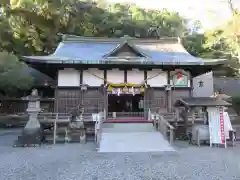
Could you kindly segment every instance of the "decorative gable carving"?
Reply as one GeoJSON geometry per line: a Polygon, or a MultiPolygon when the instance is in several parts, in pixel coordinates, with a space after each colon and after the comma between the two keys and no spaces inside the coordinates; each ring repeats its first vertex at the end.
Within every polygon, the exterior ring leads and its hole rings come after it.
{"type": "Polygon", "coordinates": [[[130,47],[128,43],[126,43],[121,47],[116,50],[116,51],[109,55],[111,56],[108,57],[125,57],[123,56],[132,57],[144,57],[143,55],[135,50],[131,46],[130,47]]]}
{"type": "Polygon", "coordinates": [[[123,57],[121,58],[128,57],[139,57],[141,58],[146,57],[147,59],[147,55],[146,55],[138,49],[133,45],[127,41],[124,41],[124,42],[108,53],[109,54],[107,54],[103,56],[108,58],[117,57],[123,57]]]}

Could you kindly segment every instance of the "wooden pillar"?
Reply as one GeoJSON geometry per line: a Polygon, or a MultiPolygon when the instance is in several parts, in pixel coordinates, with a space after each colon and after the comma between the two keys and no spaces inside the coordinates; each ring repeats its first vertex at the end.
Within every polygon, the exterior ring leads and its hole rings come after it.
{"type": "Polygon", "coordinates": [[[195,113],[195,109],[194,108],[191,110],[192,118],[192,124],[194,124],[196,119],[195,113]]]}
{"type": "Polygon", "coordinates": [[[172,111],[172,90],[168,90],[170,91],[167,91],[167,99],[168,103],[167,101],[168,107],[169,108],[167,108],[169,113],[170,112],[172,111]]]}
{"type": "Polygon", "coordinates": [[[176,117],[176,121],[179,122],[180,120],[180,115],[179,108],[175,108],[175,111],[176,115],[175,113],[176,117]]]}
{"type": "Polygon", "coordinates": [[[184,119],[184,123],[185,135],[187,135],[188,131],[187,132],[188,128],[188,117],[190,113],[190,109],[189,108],[185,108],[185,114],[184,119]]]}
{"type": "Polygon", "coordinates": [[[150,102],[148,101],[150,101],[149,96],[149,92],[150,94],[149,89],[150,88],[145,88],[144,97],[144,117],[147,118],[148,118],[148,110],[150,109],[151,110],[150,106],[150,102]]]}
{"type": "MultiPolygon", "coordinates": [[[[104,104],[105,114],[106,117],[104,118],[107,118],[108,110],[108,96],[107,87],[103,87],[104,104]]],[[[105,69],[104,72],[104,85],[107,84],[107,69],[105,69]]]]}
{"type": "MultiPolygon", "coordinates": [[[[172,89],[171,89],[167,91],[167,108],[168,112],[171,112],[172,108],[172,89]]],[[[168,84],[166,85],[170,85],[171,84],[171,80],[170,71],[168,71],[167,74],[167,79],[168,77],[167,82],[168,84]]]]}
{"type": "Polygon", "coordinates": [[[58,85],[58,71],[57,69],[55,76],[55,81],[56,81],[54,93],[54,112],[58,112],[59,110],[58,104],[59,100],[58,93],[58,87],[57,89],[58,85]]]}

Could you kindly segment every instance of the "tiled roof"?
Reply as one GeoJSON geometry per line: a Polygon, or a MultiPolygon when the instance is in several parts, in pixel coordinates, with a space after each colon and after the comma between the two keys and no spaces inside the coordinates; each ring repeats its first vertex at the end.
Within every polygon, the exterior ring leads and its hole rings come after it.
{"type": "Polygon", "coordinates": [[[175,102],[175,106],[183,106],[194,107],[211,106],[230,106],[231,104],[219,98],[207,97],[192,97],[188,98],[184,98],[180,99],[175,102]]]}
{"type": "Polygon", "coordinates": [[[80,42],[61,42],[56,50],[51,56],[61,57],[65,57],[73,59],[86,60],[102,60],[104,55],[108,52],[109,52],[113,49],[119,44],[115,43],[92,43],[86,42],[88,43],[80,42]]]}
{"type": "Polygon", "coordinates": [[[48,56],[33,56],[23,57],[27,60],[42,61],[42,62],[47,61],[50,63],[60,63],[60,61],[67,61],[77,63],[84,63],[95,64],[108,62],[110,61],[107,56],[109,54],[115,50],[120,46],[127,43],[128,44],[141,53],[145,54],[144,58],[139,58],[139,60],[146,64],[150,63],[155,64],[173,63],[178,64],[195,64],[201,65],[204,63],[202,59],[193,56],[188,53],[181,43],[180,45],[178,38],[164,38],[156,40],[157,39],[141,39],[133,38],[126,36],[122,38],[94,38],[71,36],[66,36],[63,40],[58,46],[55,52],[48,56]]]}
{"type": "Polygon", "coordinates": [[[45,74],[41,73],[41,72],[36,70],[36,69],[29,67],[25,67],[23,70],[23,71],[25,74],[30,76],[33,77],[34,83],[34,85],[38,86],[38,85],[40,86],[44,85],[45,82],[48,82],[50,84],[54,83],[55,81],[50,77],[45,74]]]}

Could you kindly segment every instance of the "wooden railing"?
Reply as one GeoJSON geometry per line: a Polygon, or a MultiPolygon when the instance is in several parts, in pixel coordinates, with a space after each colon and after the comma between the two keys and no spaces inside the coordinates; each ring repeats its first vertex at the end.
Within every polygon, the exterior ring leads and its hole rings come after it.
{"type": "Polygon", "coordinates": [[[168,140],[170,144],[173,144],[174,136],[174,128],[162,115],[158,114],[152,114],[153,121],[154,123],[154,127],[162,134],[164,138],[168,140]]]}
{"type": "MultiPolygon", "coordinates": [[[[70,122],[70,114],[64,113],[39,113],[38,118],[38,119],[40,123],[43,127],[43,129],[52,129],[48,132],[52,133],[53,139],[53,144],[56,144],[56,140],[59,133],[62,134],[63,134],[65,143],[69,141],[68,136],[69,135],[68,126],[70,122]]],[[[93,122],[95,121],[95,139],[97,146],[99,146],[101,134],[101,124],[103,120],[102,120],[104,117],[104,113],[102,112],[93,114],[88,113],[84,113],[82,117],[84,123],[93,122]]]]}
{"type": "MultiPolygon", "coordinates": [[[[38,115],[38,119],[40,123],[43,127],[43,129],[48,128],[54,127],[53,128],[53,144],[56,144],[57,130],[59,124],[63,125],[64,123],[64,126],[68,126],[68,125],[70,121],[70,115],[66,113],[39,113],[38,115]]],[[[65,129],[64,131],[66,131],[65,129]]],[[[66,135],[66,132],[65,133],[66,135]]]]}

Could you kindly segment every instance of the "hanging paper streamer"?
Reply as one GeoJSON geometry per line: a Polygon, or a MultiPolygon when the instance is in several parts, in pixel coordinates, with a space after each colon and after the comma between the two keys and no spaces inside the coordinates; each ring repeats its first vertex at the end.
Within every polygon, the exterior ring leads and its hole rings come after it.
{"type": "Polygon", "coordinates": [[[133,86],[132,89],[131,88],[133,96],[135,96],[135,90],[133,86]]]}
{"type": "Polygon", "coordinates": [[[118,96],[120,96],[121,91],[119,87],[117,91],[118,96]]]}
{"type": "Polygon", "coordinates": [[[129,91],[128,87],[126,85],[122,90],[123,93],[128,93],[129,91]]]}
{"type": "Polygon", "coordinates": [[[110,94],[114,94],[118,95],[123,94],[130,94],[134,95],[144,93],[145,89],[145,88],[142,87],[138,88],[131,87],[127,88],[129,87],[117,88],[109,86],[108,89],[108,93],[110,94]]]}

